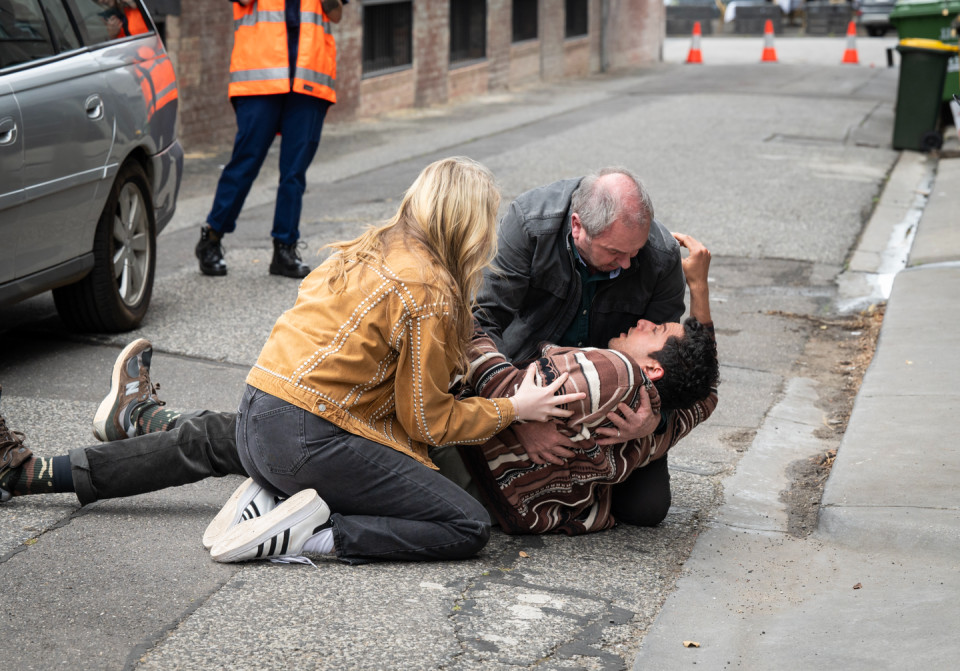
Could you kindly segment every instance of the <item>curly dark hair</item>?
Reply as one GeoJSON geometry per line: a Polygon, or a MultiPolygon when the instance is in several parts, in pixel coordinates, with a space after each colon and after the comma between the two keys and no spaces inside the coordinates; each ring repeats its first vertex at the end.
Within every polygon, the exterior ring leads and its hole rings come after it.
{"type": "Polygon", "coordinates": [[[655,382],[661,401],[661,410],[671,410],[692,407],[695,403],[705,400],[709,395],[712,388],[719,384],[719,366],[713,333],[695,318],[691,317],[683,322],[684,334],[682,338],[671,336],[661,350],[651,353],[650,357],[659,362],[664,370],[664,376],[655,382]]]}

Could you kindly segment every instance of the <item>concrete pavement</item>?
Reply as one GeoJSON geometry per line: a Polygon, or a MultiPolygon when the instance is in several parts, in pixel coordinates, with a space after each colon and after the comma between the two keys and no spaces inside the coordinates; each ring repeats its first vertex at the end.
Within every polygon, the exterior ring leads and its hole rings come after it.
{"type": "MultiPolygon", "coordinates": [[[[895,276],[876,355],[862,385],[822,499],[818,529],[805,541],[785,534],[776,500],[758,500],[751,488],[775,495],[776,490],[748,476],[768,472],[769,453],[754,444],[724,487],[726,499],[717,519],[699,539],[685,571],[641,648],[634,669],[727,668],[954,669],[960,649],[954,637],[960,614],[956,596],[960,588],[960,444],[960,396],[956,382],[960,369],[960,337],[955,323],[960,304],[960,244],[955,234],[960,208],[960,159],[941,159],[929,201],[920,220],[909,268],[895,276]],[[697,640],[701,648],[684,648],[683,640],[697,640]]],[[[797,432],[811,440],[821,417],[814,406],[797,413],[798,402],[778,414],[786,399],[766,419],[777,418],[785,434],[770,442],[783,453],[797,449],[797,432]]]]}
{"type": "MultiPolygon", "coordinates": [[[[669,66],[518,93],[483,104],[474,102],[361,124],[326,134],[305,202],[302,232],[312,251],[392,212],[398,195],[426,163],[441,155],[467,154],[488,164],[501,180],[505,204],[526,188],[608,164],[627,164],[648,179],[660,219],[670,227],[699,237],[715,251],[711,277],[724,383],[718,412],[670,454],[673,506],[666,522],[653,530],[625,527],[581,538],[516,538],[497,533],[477,559],[460,563],[345,566],[322,560],[317,566],[216,566],[199,545],[200,533],[239,480],[210,481],[131,499],[101,502],[78,513],[70,496],[19,499],[0,508],[0,578],[5,586],[0,663],[5,668],[271,668],[620,669],[629,666],[704,526],[722,499],[722,484],[761,433],[768,436],[768,412],[794,399],[795,365],[812,330],[767,312],[777,310],[814,315],[829,307],[837,292],[833,283],[897,155],[889,149],[895,70],[808,65],[734,66],[694,69],[669,66]]],[[[42,457],[60,454],[89,440],[90,416],[103,393],[111,361],[130,338],[144,336],[155,342],[154,372],[171,407],[234,408],[246,373],[275,320],[295,300],[296,282],[266,275],[272,205],[269,198],[248,204],[236,233],[227,239],[229,276],[212,280],[198,275],[192,252],[197,233],[191,222],[161,235],[153,305],[141,329],[121,337],[89,337],[64,332],[44,295],[0,313],[0,378],[5,386],[4,414],[42,457]]],[[[192,198],[216,180],[214,173],[196,177],[192,198]]]]}

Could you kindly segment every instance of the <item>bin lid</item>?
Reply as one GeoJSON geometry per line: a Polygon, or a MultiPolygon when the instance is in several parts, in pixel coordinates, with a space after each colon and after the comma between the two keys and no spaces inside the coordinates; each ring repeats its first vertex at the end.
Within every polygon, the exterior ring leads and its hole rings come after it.
{"type": "Polygon", "coordinates": [[[927,39],[923,38],[906,38],[899,41],[899,47],[905,47],[924,50],[931,50],[957,53],[960,49],[957,45],[947,44],[938,40],[927,39]]]}
{"type": "Polygon", "coordinates": [[[891,20],[911,17],[932,16],[942,15],[945,9],[948,16],[960,14],[960,0],[898,0],[890,14],[891,20]]]}

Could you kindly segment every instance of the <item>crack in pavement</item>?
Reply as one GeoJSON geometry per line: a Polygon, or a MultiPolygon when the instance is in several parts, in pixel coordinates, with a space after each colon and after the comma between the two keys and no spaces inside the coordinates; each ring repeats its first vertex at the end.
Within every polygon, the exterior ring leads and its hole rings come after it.
{"type": "Polygon", "coordinates": [[[459,602],[449,617],[456,622],[455,633],[463,651],[454,658],[460,658],[467,652],[468,646],[479,652],[501,652],[495,642],[468,638],[462,634],[465,622],[458,621],[482,616],[476,608],[476,600],[468,598],[468,593],[486,590],[491,585],[500,585],[512,588],[522,588],[544,593],[602,603],[604,607],[603,611],[580,615],[549,607],[540,607],[541,612],[573,620],[581,630],[572,639],[557,645],[538,661],[532,665],[502,657],[497,660],[501,663],[529,668],[536,667],[552,658],[567,659],[577,656],[592,657],[600,660],[603,671],[621,671],[627,668],[626,662],[617,654],[593,647],[600,643],[605,629],[611,626],[619,626],[630,622],[636,614],[632,611],[614,606],[611,599],[575,589],[554,587],[526,581],[524,573],[495,575],[491,572],[475,576],[461,593],[459,602]]]}
{"type": "Polygon", "coordinates": [[[181,613],[171,622],[164,626],[154,633],[145,637],[131,648],[124,662],[123,671],[132,671],[143,659],[145,655],[162,642],[163,639],[175,631],[201,607],[221,590],[228,587],[239,589],[246,583],[242,580],[237,580],[231,584],[240,572],[238,568],[237,572],[199,596],[181,613]]]}
{"type": "Polygon", "coordinates": [[[46,534],[53,530],[59,529],[69,525],[72,521],[89,513],[101,502],[97,501],[86,506],[82,507],[50,526],[45,528],[38,535],[26,540],[35,542],[28,544],[25,542],[0,557],[0,564],[4,564],[16,555],[27,550],[46,534]]]}

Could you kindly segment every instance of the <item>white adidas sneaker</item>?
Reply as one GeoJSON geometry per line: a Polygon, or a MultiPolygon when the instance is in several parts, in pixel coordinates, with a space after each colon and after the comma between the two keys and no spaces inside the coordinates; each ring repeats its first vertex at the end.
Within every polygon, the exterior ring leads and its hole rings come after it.
{"type": "Polygon", "coordinates": [[[222,536],[211,549],[211,555],[214,560],[222,563],[239,562],[257,559],[269,559],[299,556],[305,543],[329,521],[330,509],[312,488],[297,493],[263,516],[239,523],[222,536]]]}
{"type": "Polygon", "coordinates": [[[248,478],[235,491],[204,532],[202,542],[205,549],[209,550],[221,536],[242,521],[248,520],[263,516],[275,508],[284,499],[272,495],[255,483],[252,479],[248,478]]]}

